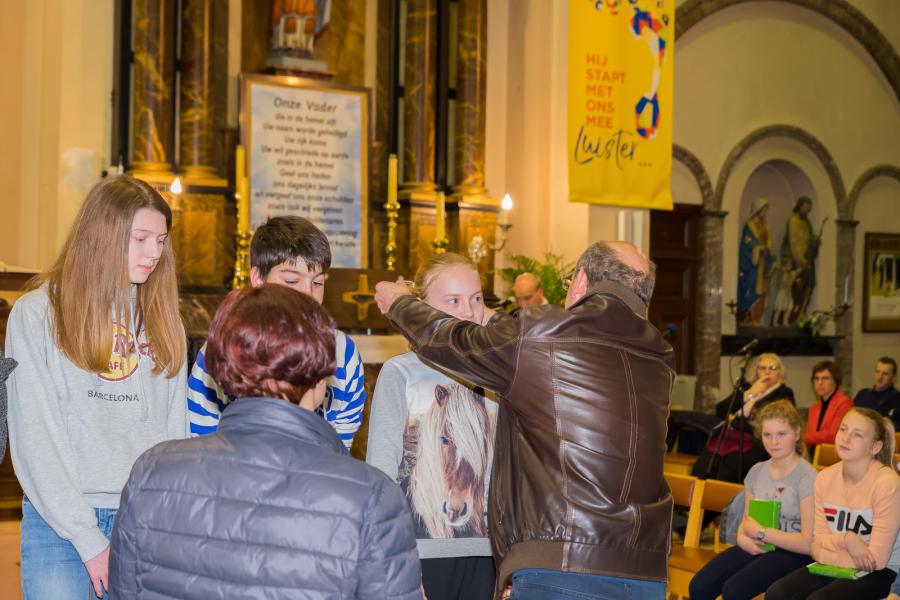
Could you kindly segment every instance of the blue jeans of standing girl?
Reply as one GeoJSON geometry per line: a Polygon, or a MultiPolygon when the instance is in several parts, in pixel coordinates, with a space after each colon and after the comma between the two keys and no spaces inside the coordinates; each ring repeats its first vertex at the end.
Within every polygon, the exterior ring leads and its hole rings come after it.
{"type": "MultiPolygon", "coordinates": [[[[23,600],[82,600],[95,598],[89,575],[82,560],[71,543],[59,537],[38,513],[28,499],[23,498],[23,517],[21,525],[21,572],[23,600]]],[[[100,529],[108,539],[111,535],[117,509],[95,509],[100,529]]]]}

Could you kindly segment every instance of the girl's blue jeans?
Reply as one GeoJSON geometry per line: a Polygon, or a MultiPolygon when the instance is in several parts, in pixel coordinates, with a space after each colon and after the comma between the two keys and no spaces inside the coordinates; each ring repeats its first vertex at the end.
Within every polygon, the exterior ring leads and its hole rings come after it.
{"type": "MultiPolygon", "coordinates": [[[[59,537],[38,513],[28,499],[23,498],[23,517],[21,525],[21,573],[23,600],[83,600],[95,598],[89,576],[82,560],[71,543],[59,537]]],[[[108,539],[111,536],[117,509],[95,509],[100,529],[108,539]]]]}

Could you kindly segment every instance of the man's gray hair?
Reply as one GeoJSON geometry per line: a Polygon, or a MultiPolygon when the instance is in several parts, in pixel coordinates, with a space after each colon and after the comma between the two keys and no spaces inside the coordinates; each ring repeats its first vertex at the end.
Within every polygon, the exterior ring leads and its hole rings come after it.
{"type": "Polygon", "coordinates": [[[615,249],[603,242],[598,242],[590,246],[579,258],[575,268],[576,275],[580,269],[584,268],[588,281],[588,285],[592,286],[603,281],[610,281],[623,285],[637,294],[645,304],[649,305],[655,284],[656,266],[653,262],[648,260],[649,268],[648,272],[639,271],[623,263],[615,249]]]}

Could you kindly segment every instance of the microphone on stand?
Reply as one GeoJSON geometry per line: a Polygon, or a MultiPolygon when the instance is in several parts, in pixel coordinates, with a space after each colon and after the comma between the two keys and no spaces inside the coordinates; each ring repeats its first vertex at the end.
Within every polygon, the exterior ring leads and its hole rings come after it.
{"type": "Polygon", "coordinates": [[[755,338],[750,341],[741,348],[736,354],[739,355],[750,353],[760,342],[759,338],[755,338]]]}

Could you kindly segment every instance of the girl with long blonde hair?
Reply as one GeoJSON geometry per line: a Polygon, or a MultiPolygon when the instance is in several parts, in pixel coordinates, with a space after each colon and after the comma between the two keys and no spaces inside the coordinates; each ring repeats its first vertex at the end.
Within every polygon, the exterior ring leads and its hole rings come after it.
{"type": "MultiPolygon", "coordinates": [[[[425,593],[430,600],[491,599],[495,575],[487,529],[486,497],[492,464],[497,405],[486,397],[485,391],[452,378],[424,363],[412,351],[390,359],[383,366],[376,383],[369,429],[367,460],[400,484],[406,492],[415,523],[425,593]]],[[[473,263],[461,254],[447,253],[432,256],[419,268],[411,289],[414,294],[429,305],[457,318],[484,324],[493,313],[484,307],[480,276],[473,263]]]]}
{"type": "Polygon", "coordinates": [[[738,531],[737,544],[716,556],[691,579],[689,597],[693,600],[713,600],[721,594],[723,600],[750,599],[765,591],[768,586],[790,572],[810,562],[809,552],[813,529],[813,489],[816,471],[805,459],[803,436],[804,420],[789,400],[777,400],[766,405],[758,411],[756,432],[770,459],[753,465],[745,480],[744,516],[738,531]],[[753,499],[779,501],[781,508],[779,527],[763,527],[749,515],[750,504],[753,499]],[[770,544],[776,547],[770,553],[763,547],[770,544]]]}
{"type": "Polygon", "coordinates": [[[855,579],[836,579],[812,573],[806,568],[800,568],[775,583],[767,592],[766,597],[774,600],[812,597],[826,599],[852,598],[858,600],[880,599],[888,596],[900,565],[900,478],[892,465],[896,435],[891,420],[870,409],[855,407],[846,412],[839,425],[835,440],[837,453],[841,460],[820,472],[815,482],[814,497],[815,501],[814,530],[811,547],[811,557],[819,563],[857,569],[855,579]]]}
{"type": "Polygon", "coordinates": [[[24,599],[101,597],[108,586],[109,539],[124,484],[137,457],[159,441],[188,437],[185,387],[186,339],[179,313],[174,259],[169,234],[173,214],[163,198],[150,185],[124,175],[102,180],[88,193],[54,266],[34,279],[27,292],[15,302],[9,320],[6,343],[9,355],[20,363],[9,382],[9,418],[11,451],[15,471],[25,493],[21,534],[21,572],[24,599]]]}

